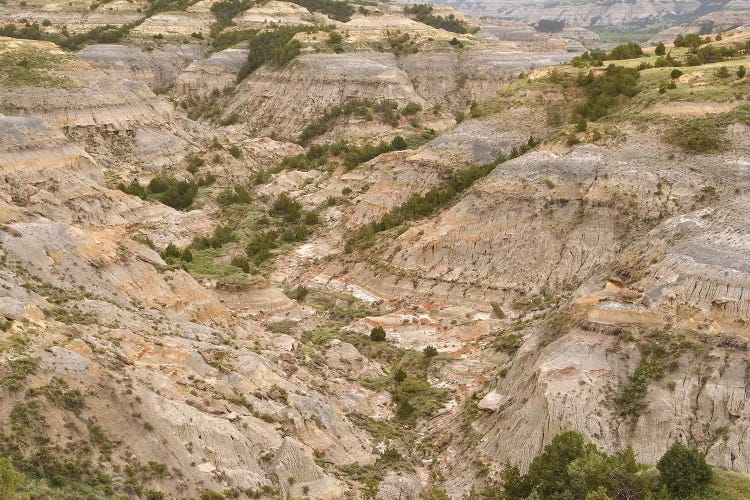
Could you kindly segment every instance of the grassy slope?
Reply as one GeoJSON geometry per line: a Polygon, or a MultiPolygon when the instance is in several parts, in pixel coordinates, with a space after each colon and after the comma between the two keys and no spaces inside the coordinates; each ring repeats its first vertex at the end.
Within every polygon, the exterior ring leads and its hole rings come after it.
{"type": "Polygon", "coordinates": [[[717,499],[746,499],[750,498],[750,475],[742,474],[718,469],[714,469],[714,477],[712,481],[710,489],[717,499]]]}

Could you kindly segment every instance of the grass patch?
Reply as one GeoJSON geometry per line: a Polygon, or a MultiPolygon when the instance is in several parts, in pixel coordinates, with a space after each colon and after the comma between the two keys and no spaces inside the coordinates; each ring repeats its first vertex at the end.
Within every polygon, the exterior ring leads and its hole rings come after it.
{"type": "Polygon", "coordinates": [[[191,275],[198,276],[231,276],[242,272],[239,268],[229,265],[216,263],[216,259],[222,255],[221,249],[213,248],[207,248],[199,250],[195,249],[191,251],[193,258],[192,262],[185,262],[181,264],[191,275]]]}
{"type": "Polygon", "coordinates": [[[725,500],[744,498],[750,498],[750,475],[724,470],[717,468],[713,468],[713,477],[708,489],[710,496],[719,500],[725,500]]]}
{"type": "Polygon", "coordinates": [[[743,123],[750,126],[750,105],[745,104],[729,112],[713,114],[688,120],[678,120],[667,140],[688,152],[701,153],[712,153],[726,150],[731,144],[727,134],[727,127],[734,123],[743,123]]]}
{"type": "Polygon", "coordinates": [[[64,88],[68,89],[78,87],[77,83],[68,77],[55,75],[52,71],[59,67],[65,61],[71,59],[69,55],[57,54],[30,46],[26,46],[22,48],[7,50],[0,53],[0,85],[7,87],[31,87],[54,88],[64,88]]]}

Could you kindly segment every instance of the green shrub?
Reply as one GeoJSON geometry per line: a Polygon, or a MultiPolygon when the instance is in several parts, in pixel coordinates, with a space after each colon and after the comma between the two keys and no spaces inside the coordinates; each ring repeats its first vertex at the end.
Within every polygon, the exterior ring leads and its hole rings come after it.
{"type": "Polygon", "coordinates": [[[660,459],[656,464],[660,472],[662,481],[666,486],[672,496],[676,498],[686,498],[699,493],[707,486],[712,477],[712,472],[705,459],[705,455],[693,447],[689,448],[679,442],[675,442],[660,459]]]}
{"type": "Polygon", "coordinates": [[[606,58],[606,52],[601,52],[585,51],[584,53],[571,59],[570,64],[574,67],[599,66],[603,66],[603,62],[606,58]]]}
{"type": "Polygon", "coordinates": [[[404,6],[404,13],[409,16],[418,21],[433,27],[456,33],[463,34],[468,33],[469,29],[466,23],[462,20],[457,18],[452,13],[446,17],[433,15],[433,6],[428,4],[414,4],[413,6],[404,6]]]}
{"type": "Polygon", "coordinates": [[[213,37],[224,28],[233,25],[232,19],[240,13],[248,9],[254,4],[253,0],[222,0],[212,4],[210,10],[214,15],[216,19],[216,23],[211,27],[212,35],[213,37]]]}
{"type": "Polygon", "coordinates": [[[235,204],[248,204],[252,201],[252,197],[247,189],[242,186],[236,186],[233,188],[229,188],[218,195],[217,201],[220,206],[225,207],[235,204]]]}
{"type": "Polygon", "coordinates": [[[680,78],[683,74],[683,72],[678,69],[673,69],[670,75],[671,79],[676,80],[680,78]]]}
{"type": "Polygon", "coordinates": [[[300,135],[298,140],[302,145],[307,144],[313,139],[326,133],[333,125],[338,118],[352,116],[369,117],[374,113],[378,115],[384,123],[394,126],[398,125],[398,106],[396,102],[389,100],[385,100],[377,102],[366,99],[353,99],[327,110],[322,117],[307,125],[300,135]]]}
{"type": "Polygon", "coordinates": [[[415,114],[420,111],[422,110],[422,106],[417,103],[411,102],[409,102],[409,103],[405,105],[401,112],[404,116],[407,116],[415,114]]]}
{"type": "Polygon", "coordinates": [[[147,192],[137,179],[133,179],[130,184],[120,183],[117,186],[119,190],[128,194],[144,199],[147,197],[147,192]]]}
{"type": "Polygon", "coordinates": [[[721,66],[717,72],[717,76],[720,78],[729,78],[730,74],[728,68],[725,66],[721,66]]]}
{"type": "Polygon", "coordinates": [[[302,285],[298,285],[296,288],[286,293],[288,297],[299,302],[303,302],[307,296],[309,292],[308,288],[302,285]]]}
{"type": "Polygon", "coordinates": [[[233,229],[227,225],[220,225],[215,227],[211,235],[206,237],[202,236],[195,236],[189,247],[200,250],[211,248],[220,248],[225,244],[236,240],[236,236],[233,229]]]}
{"type": "Polygon", "coordinates": [[[242,66],[237,77],[237,82],[240,82],[251,73],[264,64],[271,64],[277,67],[283,67],[299,54],[302,45],[297,41],[293,39],[296,34],[304,30],[297,27],[281,27],[274,30],[261,32],[253,31],[249,33],[247,42],[249,51],[248,58],[242,66]]]}
{"type": "Polygon", "coordinates": [[[675,47],[686,47],[695,48],[702,44],[708,43],[706,39],[701,38],[701,36],[697,34],[689,34],[685,35],[679,34],[675,39],[673,43],[675,47]]]}
{"type": "Polygon", "coordinates": [[[724,130],[720,130],[714,127],[702,127],[703,121],[699,119],[695,119],[679,124],[672,133],[671,141],[680,146],[687,151],[699,153],[705,153],[719,151],[725,149],[728,144],[728,139],[724,130]]]}
{"type": "Polygon", "coordinates": [[[283,193],[277,197],[269,211],[269,215],[276,217],[283,217],[284,222],[294,223],[299,222],[302,214],[302,207],[300,203],[292,198],[286,193],[283,193]]]}
{"type": "Polygon", "coordinates": [[[437,356],[438,352],[438,351],[434,346],[430,345],[428,345],[423,349],[423,353],[425,357],[430,358],[437,356]]]}
{"type": "Polygon", "coordinates": [[[243,272],[248,273],[250,270],[250,264],[247,258],[243,256],[236,256],[231,259],[230,265],[238,268],[242,270],[243,272]]]}
{"type": "Polygon", "coordinates": [[[638,70],[639,72],[642,71],[653,68],[653,65],[647,62],[643,61],[640,64],[639,62],[638,70]]]}
{"type": "Polygon", "coordinates": [[[495,349],[505,353],[510,356],[514,356],[518,350],[522,347],[524,340],[522,335],[517,333],[505,333],[500,338],[495,344],[495,349]]]}
{"type": "Polygon", "coordinates": [[[639,74],[636,68],[627,68],[610,64],[603,75],[595,77],[591,71],[587,75],[580,74],[576,80],[576,84],[584,89],[587,95],[587,101],[575,108],[574,116],[582,116],[590,120],[594,121],[606,115],[618,96],[623,95],[633,98],[639,91],[637,84],[639,74]]]}
{"type": "Polygon", "coordinates": [[[736,49],[729,47],[721,47],[707,46],[699,49],[693,54],[690,54],[686,62],[687,66],[696,66],[713,63],[722,62],[727,58],[731,57],[735,57],[737,53],[736,49]]]}
{"type": "Polygon", "coordinates": [[[128,185],[121,183],[117,187],[122,191],[143,198],[151,196],[164,204],[176,209],[185,209],[190,208],[197,193],[198,187],[195,182],[181,181],[169,175],[160,174],[153,178],[145,188],[135,179],[128,185]]]}
{"type": "Polygon", "coordinates": [[[382,326],[376,326],[371,329],[370,336],[370,340],[377,342],[382,342],[386,341],[386,332],[382,326]]]}
{"type": "Polygon", "coordinates": [[[180,259],[185,262],[192,262],[193,260],[193,256],[191,251],[189,248],[185,248],[182,252],[180,259]]]}
{"type": "Polygon", "coordinates": [[[166,259],[169,258],[178,258],[181,254],[180,250],[172,243],[170,242],[161,253],[162,258],[166,259]]]}
{"type": "Polygon", "coordinates": [[[334,20],[342,22],[348,22],[354,13],[354,7],[345,1],[333,0],[290,0],[294,3],[303,7],[313,12],[319,12],[334,20]]]}
{"type": "Polygon", "coordinates": [[[642,57],[644,54],[641,48],[637,43],[633,42],[628,43],[619,45],[613,49],[611,53],[608,54],[607,59],[612,60],[631,59],[635,58],[642,57]]]}
{"type": "Polygon", "coordinates": [[[531,498],[532,492],[536,493],[535,498],[580,499],[626,498],[633,491],[640,491],[638,498],[651,498],[649,487],[640,476],[641,468],[631,447],[610,455],[597,449],[595,445],[585,443],[582,435],[571,430],[557,435],[545,446],[541,454],[533,459],[527,474],[523,475],[517,467],[509,464],[501,471],[502,493],[491,497],[511,500],[531,498]]]}
{"type": "Polygon", "coordinates": [[[16,498],[16,492],[25,484],[25,476],[15,470],[13,463],[10,457],[0,458],[0,499],[5,500],[11,500],[16,498]]]}
{"type": "Polygon", "coordinates": [[[736,74],[739,79],[743,79],[746,75],[746,69],[744,65],[740,65],[737,70],[736,74]]]}
{"type": "Polygon", "coordinates": [[[386,33],[386,39],[391,52],[398,57],[403,55],[412,54],[418,52],[417,40],[412,38],[408,33],[402,33],[398,30],[394,32],[388,31],[386,33]]]}
{"type": "Polygon", "coordinates": [[[344,51],[343,44],[343,37],[339,33],[335,31],[330,31],[326,44],[330,47],[337,53],[341,53],[344,51]]]}
{"type": "Polygon", "coordinates": [[[664,43],[660,41],[657,45],[655,49],[655,55],[660,56],[664,56],[666,53],[666,48],[664,43]]]}
{"type": "Polygon", "coordinates": [[[303,218],[303,223],[306,225],[316,225],[321,221],[317,212],[306,212],[303,218]]]}
{"type": "Polygon", "coordinates": [[[192,153],[187,157],[188,165],[186,169],[189,173],[194,174],[197,172],[199,168],[205,164],[205,160],[199,155],[195,153],[192,153]]]}

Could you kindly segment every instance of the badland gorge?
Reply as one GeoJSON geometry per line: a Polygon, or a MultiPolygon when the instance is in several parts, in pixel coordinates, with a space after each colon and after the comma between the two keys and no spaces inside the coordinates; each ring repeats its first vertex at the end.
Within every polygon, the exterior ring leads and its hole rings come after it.
{"type": "Polygon", "coordinates": [[[0,499],[186,498],[579,499],[750,498],[750,469],[750,76],[750,3],[743,1],[449,1],[442,5],[326,0],[0,0],[0,499]]]}

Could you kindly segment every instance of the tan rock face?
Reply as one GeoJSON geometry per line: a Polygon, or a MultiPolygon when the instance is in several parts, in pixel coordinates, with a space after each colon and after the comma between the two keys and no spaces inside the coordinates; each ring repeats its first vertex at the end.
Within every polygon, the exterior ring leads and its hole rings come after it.
{"type": "Polygon", "coordinates": [[[248,50],[232,48],[224,50],[213,54],[207,58],[194,61],[177,76],[174,88],[175,95],[179,97],[205,97],[213,91],[222,91],[226,88],[231,87],[235,84],[236,78],[242,65],[247,58],[248,50]]]}
{"type": "Polygon", "coordinates": [[[118,79],[124,79],[138,81],[145,83],[153,90],[171,87],[187,65],[202,58],[203,51],[198,47],[190,45],[166,46],[162,49],[147,52],[134,48],[121,45],[105,45],[89,46],[77,53],[79,57],[102,69],[108,75],[118,79]]]}
{"type": "MultiPolygon", "coordinates": [[[[633,2],[593,2],[581,3],[564,1],[552,4],[542,4],[535,2],[518,2],[511,0],[489,0],[471,6],[466,10],[472,15],[478,17],[484,15],[505,19],[530,23],[536,23],[543,19],[558,19],[566,21],[568,24],[586,27],[591,26],[607,26],[626,25],[630,23],[664,21],[693,16],[698,18],[704,11],[704,4],[697,1],[676,1],[652,2],[641,0],[633,2]]],[[[720,11],[726,7],[716,5],[713,9],[720,11]]],[[[448,0],[447,4],[454,4],[448,0]]]]}
{"type": "Polygon", "coordinates": [[[265,3],[256,5],[237,16],[234,21],[239,28],[266,28],[273,23],[280,26],[293,26],[321,24],[327,24],[333,22],[322,14],[312,13],[303,7],[292,3],[273,0],[265,3]]]}
{"type": "Polygon", "coordinates": [[[325,110],[342,102],[344,98],[368,98],[374,100],[390,99],[402,104],[423,101],[412,87],[408,75],[398,68],[393,54],[373,53],[351,54],[322,54],[301,56],[282,71],[260,68],[241,83],[237,96],[230,105],[230,111],[240,113],[258,133],[275,131],[283,135],[293,135],[301,130],[307,122],[322,115],[325,110]]]}
{"type": "Polygon", "coordinates": [[[393,54],[370,52],[302,55],[283,70],[260,68],[241,83],[227,113],[237,113],[259,134],[274,132],[286,136],[295,136],[308,123],[336,105],[353,98],[368,99],[375,101],[392,100],[401,105],[414,102],[426,107],[438,104],[452,108],[465,106],[473,99],[479,100],[491,97],[503,83],[534,67],[556,63],[571,57],[564,53],[526,53],[520,57],[518,51],[495,48],[471,50],[464,52],[422,52],[397,58],[393,54]]]}

